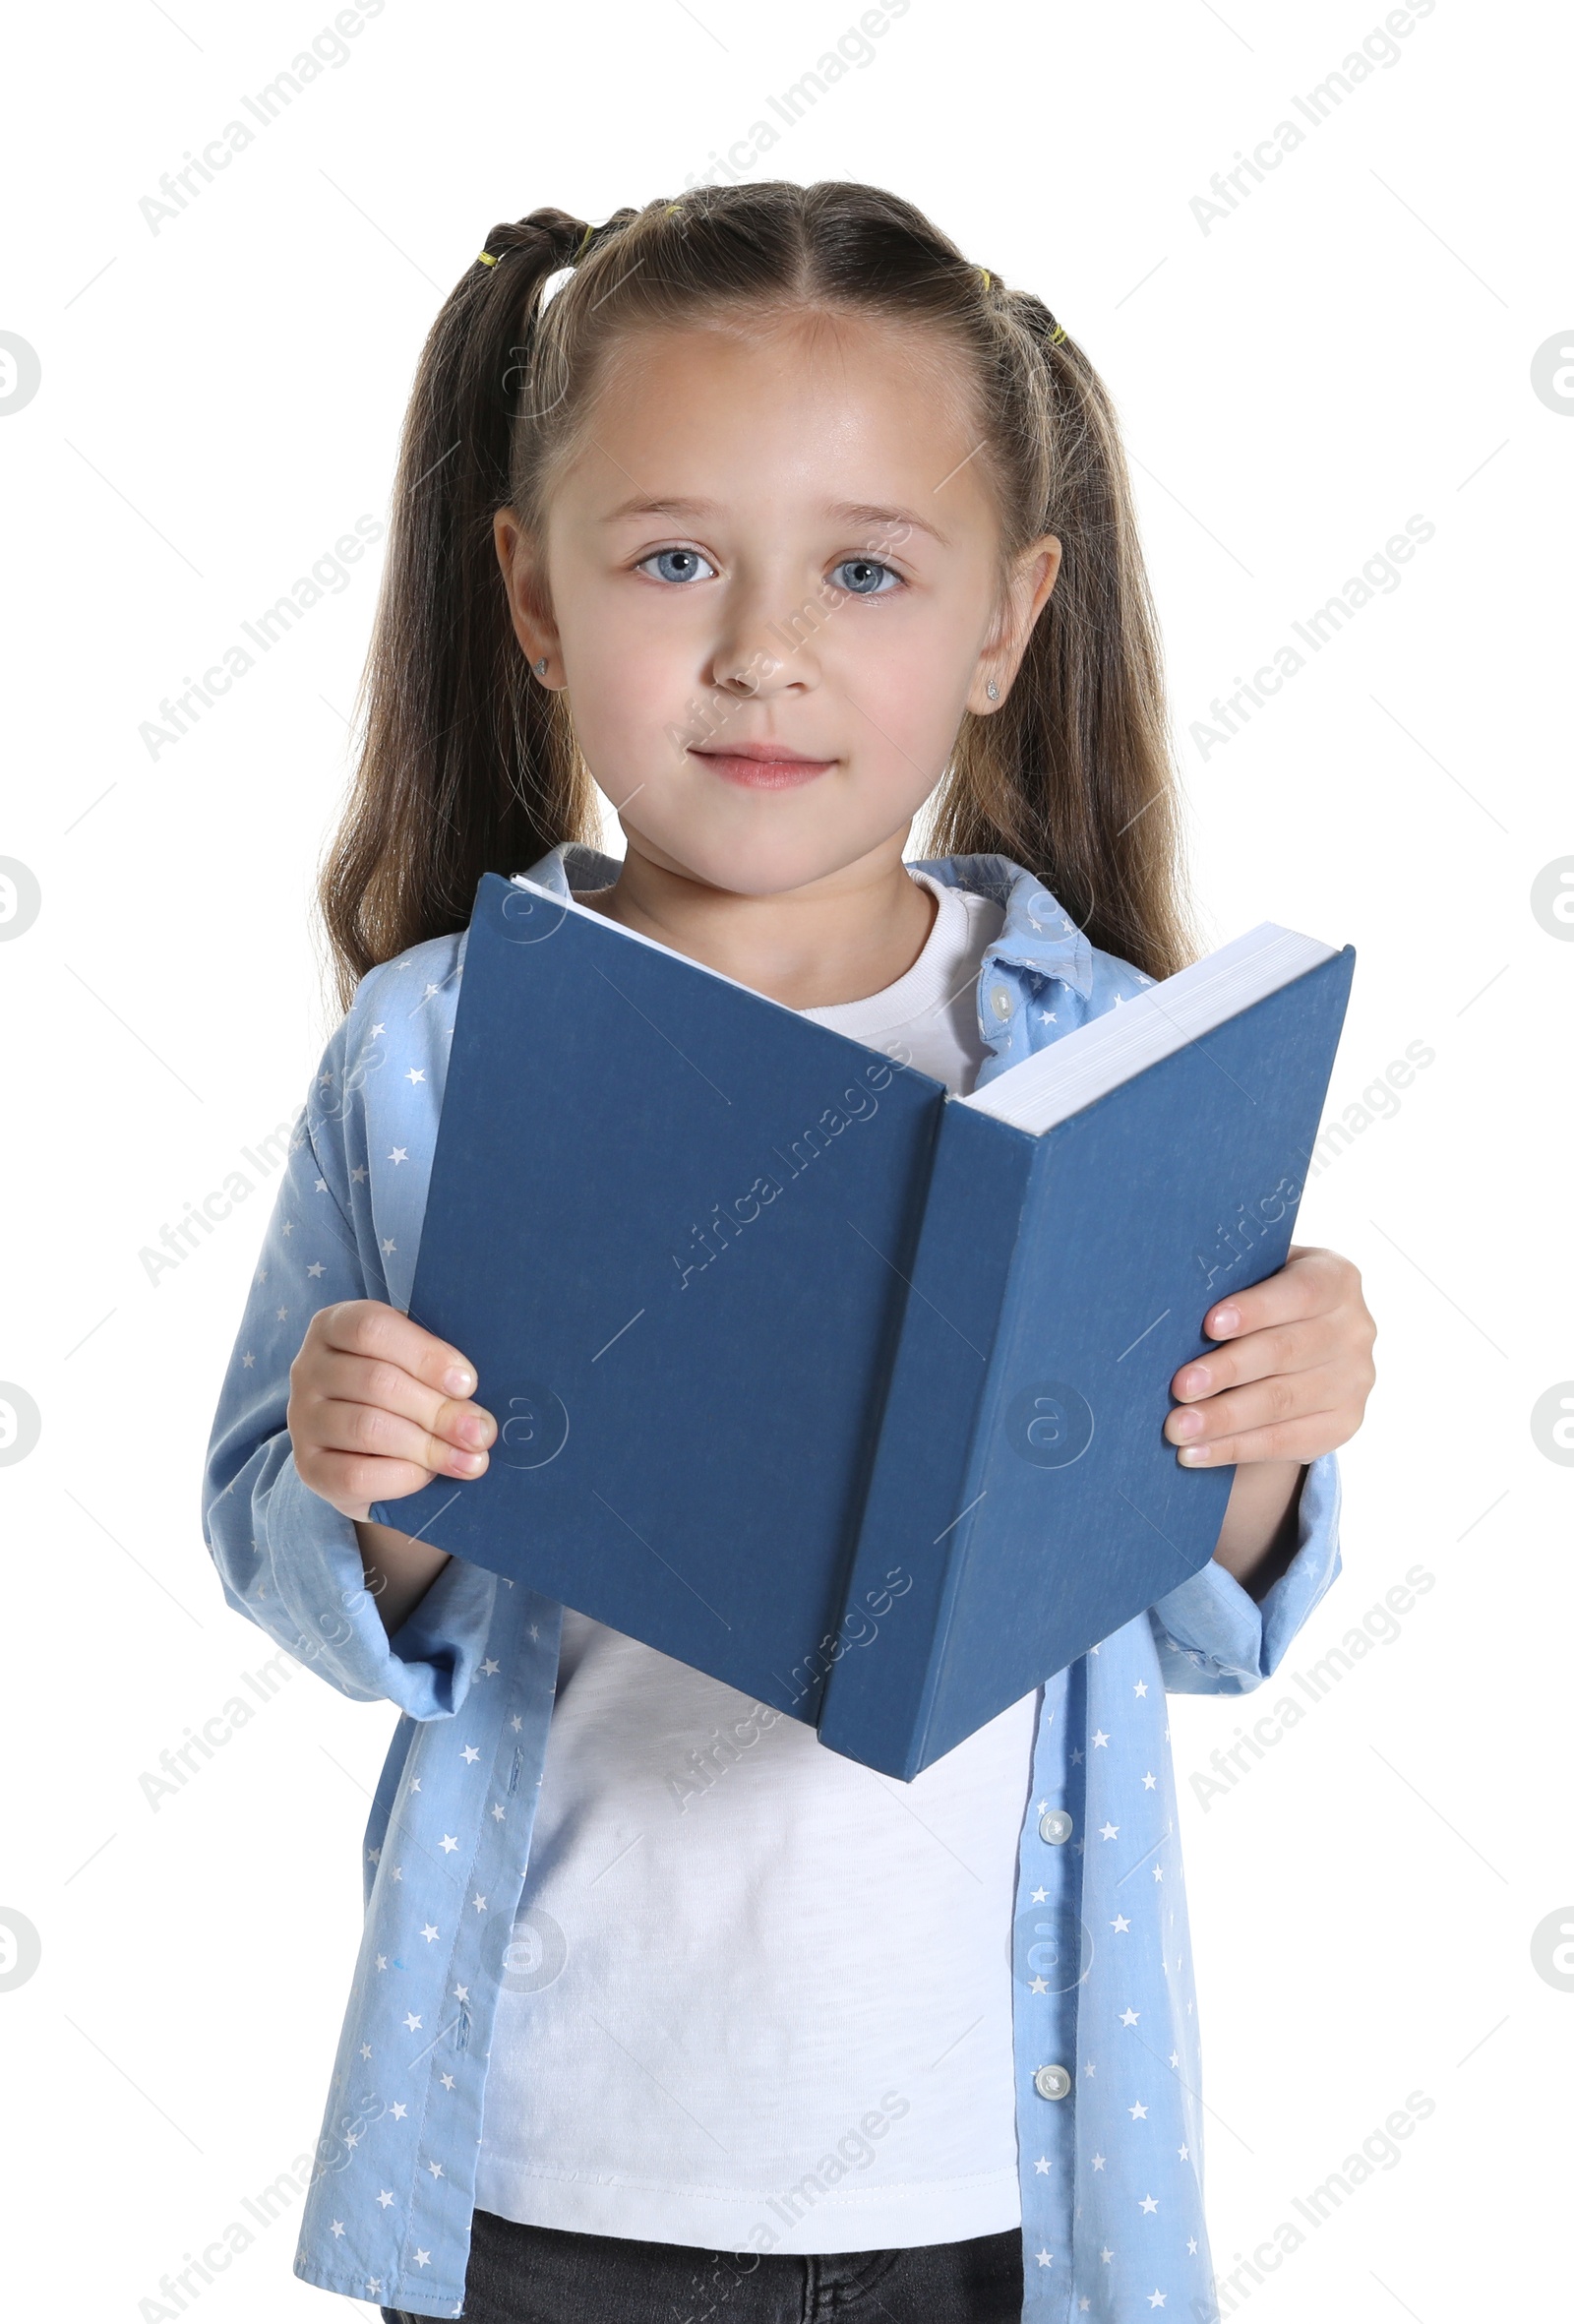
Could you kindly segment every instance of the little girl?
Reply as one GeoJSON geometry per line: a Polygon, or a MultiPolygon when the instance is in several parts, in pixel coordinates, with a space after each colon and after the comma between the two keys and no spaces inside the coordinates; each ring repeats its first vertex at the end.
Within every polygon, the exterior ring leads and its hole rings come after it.
{"type": "MultiPolygon", "coordinates": [[[[1158,652],[1111,405],[1083,354],[1037,298],[972,264],[911,205],[874,187],[837,183],[708,187],[587,226],[552,209],[496,229],[444,306],[423,354],[405,432],[355,793],[321,885],[346,1009],[307,1096],[213,1426],[202,1512],[227,1600],[347,1696],[400,1707],[365,1840],[365,1930],[294,2264],[302,2278],[404,2317],[464,2316],[473,2324],[777,2324],[835,2316],[885,2324],[1217,2315],[1201,2200],[1202,2103],[1164,1690],[1242,1693],[1266,1678],[1338,1570],[1336,1448],[1362,1422],[1374,1330],[1350,1263],[1316,1249],[1196,1318],[1210,1350],[1176,1376],[1164,1431],[1180,1459],[1236,1471],[1212,1563],[904,1786],[824,1748],[809,1727],[550,1601],[368,1518],[370,1505],[484,1470],[497,1428],[472,1368],[407,1315],[471,903],[482,873],[520,874],[965,1092],[1193,957],[1181,896],[1158,652]],[[622,861],[591,848],[594,785],[620,817],[622,861]],[[904,862],[911,823],[928,806],[941,853],[904,862]]],[[[531,1072],[530,1027],[498,1071],[531,1072]]]]}

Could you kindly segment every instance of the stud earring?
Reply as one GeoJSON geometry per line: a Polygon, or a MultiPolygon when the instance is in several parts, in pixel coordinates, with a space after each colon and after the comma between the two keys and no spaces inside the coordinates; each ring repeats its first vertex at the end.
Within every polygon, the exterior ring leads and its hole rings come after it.
{"type": "Polygon", "coordinates": [[[986,688],[987,698],[992,701],[999,700],[999,689],[995,681],[989,681],[986,688]]]}
{"type": "Polygon", "coordinates": [[[543,675],[547,668],[547,657],[542,657],[534,663],[533,667],[538,675],[543,675]]]}

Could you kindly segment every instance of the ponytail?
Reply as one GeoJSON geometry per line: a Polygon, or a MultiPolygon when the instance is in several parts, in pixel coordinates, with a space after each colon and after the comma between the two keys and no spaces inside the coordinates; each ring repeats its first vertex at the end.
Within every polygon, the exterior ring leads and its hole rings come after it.
{"type": "Polygon", "coordinates": [[[1003,852],[1036,872],[1093,943],[1162,980],[1196,955],[1180,870],[1182,853],[1158,628],[1141,553],[1124,456],[1111,399],[1083,352],[1033,294],[996,289],[992,317],[1001,363],[1018,393],[1002,395],[997,433],[1006,435],[1005,464],[1030,486],[1016,503],[1020,520],[1006,525],[1005,553],[1050,530],[1061,541],[1061,562],[1054,588],[1034,627],[1013,686],[999,712],[985,718],[966,711],[948,774],[931,807],[931,845],[936,853],[1003,852]],[[1033,455],[1040,447],[1047,458],[1040,477],[1033,455]],[[1026,438],[1011,446],[1013,426],[1026,438]]]}
{"type": "Polygon", "coordinates": [[[493,518],[506,505],[539,541],[554,481],[578,451],[611,353],[636,334],[735,318],[756,322],[805,309],[861,314],[938,334],[976,397],[981,463],[999,509],[1002,562],[1047,531],[1061,539],[1062,565],[1004,703],[989,718],[965,712],[950,764],[927,812],[936,853],[1008,855],[1038,876],[1096,944],[1161,979],[1192,958],[1158,638],[1113,407],[1087,358],[1040,300],[973,264],[910,203],[869,184],[712,185],[616,214],[597,229],[553,208],[496,228],[443,306],[420,358],[401,447],[385,576],[360,701],[365,735],[351,795],[318,884],[343,1006],[367,969],[424,940],[464,927],[483,872],[516,873],[565,841],[586,842],[599,827],[594,784],[575,742],[568,692],[537,686],[517,643],[494,545],[493,518]],[[570,276],[543,309],[543,285],[566,269],[570,276]]]}
{"type": "Polygon", "coordinates": [[[362,692],[365,737],[350,800],[319,885],[319,902],[333,947],[341,1007],[369,968],[419,942],[466,926],[482,873],[524,869],[564,839],[583,839],[596,828],[592,784],[575,744],[565,696],[534,685],[515,638],[494,545],[493,517],[510,499],[511,449],[518,406],[529,391],[531,349],[544,282],[567,266],[591,229],[557,209],[539,209],[515,223],[497,226],[439,313],[421,354],[402,433],[386,564],[362,692]]]}

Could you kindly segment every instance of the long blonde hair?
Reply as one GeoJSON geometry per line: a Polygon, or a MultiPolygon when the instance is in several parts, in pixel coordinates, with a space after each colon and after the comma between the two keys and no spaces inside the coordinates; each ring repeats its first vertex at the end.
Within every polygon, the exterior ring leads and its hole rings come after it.
{"type": "Polygon", "coordinates": [[[1158,638],[1113,406],[1090,362],[1041,300],[971,262],[911,204],[876,186],[828,181],[711,186],[617,213],[597,229],[553,208],[496,227],[442,307],[421,355],[404,426],[382,592],[360,696],[365,733],[350,796],[318,881],[341,1007],[367,969],[416,943],[466,926],[481,874],[519,872],[561,841],[590,842],[599,827],[594,785],[575,743],[566,694],[535,686],[515,636],[493,543],[494,513],[511,504],[528,529],[539,529],[553,479],[579,444],[607,359],[638,331],[768,313],[853,311],[941,333],[974,393],[984,465],[1001,513],[1001,562],[1048,530],[1062,541],[1062,568],[1003,705],[988,718],[967,713],[927,820],[937,853],[1003,853],[1037,874],[1096,945],[1162,978],[1193,957],[1158,638]],[[568,267],[574,272],[543,306],[543,286],[568,267]]]}

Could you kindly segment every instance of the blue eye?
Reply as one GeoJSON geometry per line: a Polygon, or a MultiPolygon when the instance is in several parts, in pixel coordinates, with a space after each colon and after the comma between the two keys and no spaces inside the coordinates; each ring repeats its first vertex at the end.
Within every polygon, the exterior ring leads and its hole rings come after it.
{"type": "Polygon", "coordinates": [[[899,578],[892,569],[877,561],[861,558],[848,558],[832,569],[835,585],[852,594],[870,595],[892,593],[879,585],[881,577],[894,583],[899,582],[899,578]],[[854,576],[849,581],[834,578],[843,575],[854,576]]]}
{"type": "Polygon", "coordinates": [[[686,582],[696,578],[695,569],[703,565],[713,575],[714,570],[699,552],[686,548],[675,548],[655,552],[641,561],[636,569],[642,571],[652,565],[662,568],[655,577],[663,581],[678,583],[686,582]]]}

